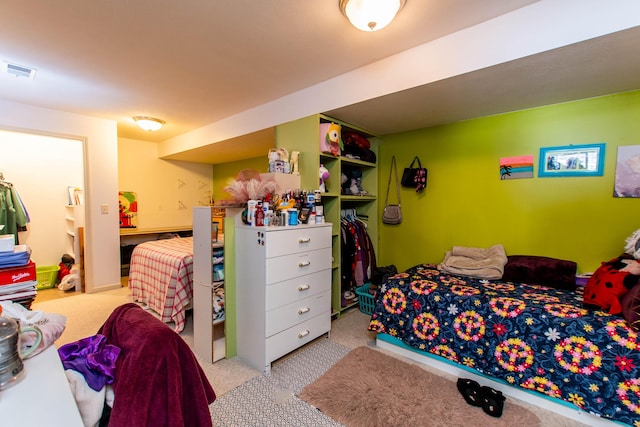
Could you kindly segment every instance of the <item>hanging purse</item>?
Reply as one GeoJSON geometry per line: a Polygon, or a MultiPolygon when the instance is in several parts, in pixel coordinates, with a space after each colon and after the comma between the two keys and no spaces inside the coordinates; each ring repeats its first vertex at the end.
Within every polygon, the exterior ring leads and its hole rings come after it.
{"type": "Polygon", "coordinates": [[[420,192],[426,188],[427,176],[427,169],[422,167],[420,160],[417,156],[415,156],[409,167],[404,169],[401,181],[401,185],[404,187],[415,188],[416,192],[420,192]],[[417,160],[417,168],[413,167],[417,160]]]}
{"type": "Polygon", "coordinates": [[[385,201],[385,206],[383,212],[382,218],[382,222],[386,224],[395,225],[402,223],[402,214],[400,202],[400,187],[398,182],[398,178],[396,162],[395,155],[392,158],[392,163],[389,178],[387,191],[385,201]],[[391,182],[391,176],[395,173],[395,179],[398,204],[389,204],[388,200],[391,182]]]}

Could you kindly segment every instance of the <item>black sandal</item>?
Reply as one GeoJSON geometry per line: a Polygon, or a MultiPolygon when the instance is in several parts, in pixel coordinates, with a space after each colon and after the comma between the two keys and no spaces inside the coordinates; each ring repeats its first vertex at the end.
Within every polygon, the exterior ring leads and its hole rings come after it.
{"type": "Polygon", "coordinates": [[[482,407],[485,413],[494,417],[501,417],[503,410],[504,402],[506,399],[501,392],[486,386],[481,387],[482,407]]]}
{"type": "Polygon", "coordinates": [[[481,387],[475,380],[459,378],[457,381],[457,388],[464,398],[467,403],[473,406],[477,406],[479,407],[483,405],[483,400],[481,396],[481,387]]]}

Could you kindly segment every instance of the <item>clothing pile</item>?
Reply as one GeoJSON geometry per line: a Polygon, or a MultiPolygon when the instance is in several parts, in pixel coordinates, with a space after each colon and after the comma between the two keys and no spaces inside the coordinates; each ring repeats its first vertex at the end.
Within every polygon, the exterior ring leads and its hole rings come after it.
{"type": "Polygon", "coordinates": [[[504,247],[500,243],[487,248],[479,248],[458,246],[454,246],[451,251],[447,251],[444,259],[438,267],[439,270],[447,273],[473,277],[483,279],[498,279],[502,278],[504,272],[504,268],[508,260],[504,247]]]}
{"type": "Polygon", "coordinates": [[[213,425],[208,405],[215,400],[216,395],[191,349],[183,339],[165,324],[136,304],[128,303],[116,308],[95,335],[61,347],[59,353],[72,387],[85,425],[105,425],[106,421],[110,427],[133,427],[144,426],[165,427],[182,426],[205,427],[213,425]]]}

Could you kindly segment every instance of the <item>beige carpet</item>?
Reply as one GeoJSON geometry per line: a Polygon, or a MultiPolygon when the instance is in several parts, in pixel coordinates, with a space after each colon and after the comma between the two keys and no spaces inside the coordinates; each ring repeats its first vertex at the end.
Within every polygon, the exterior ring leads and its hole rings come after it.
{"type": "MultiPolygon", "coordinates": [[[[71,297],[42,302],[35,302],[30,309],[67,315],[67,325],[63,334],[56,342],[56,347],[94,334],[117,306],[131,301],[128,288],[124,287],[119,289],[92,294],[79,294],[71,297]]],[[[222,396],[235,388],[260,375],[260,373],[246,365],[240,358],[234,357],[211,364],[198,357],[201,365],[218,396],[222,396]]],[[[374,335],[366,329],[370,317],[354,309],[333,321],[330,339],[352,350],[361,346],[374,346],[374,335]]],[[[581,427],[585,425],[550,412],[536,408],[524,402],[516,402],[521,406],[534,411],[542,421],[541,427],[581,427]]],[[[193,316],[188,312],[184,331],[180,334],[190,347],[193,348],[193,316]]],[[[469,407],[473,413],[483,412],[480,408],[469,407]]],[[[436,375],[447,377],[449,375],[433,370],[436,375]]],[[[391,354],[384,350],[377,350],[396,358],[402,358],[391,354]]],[[[416,365],[428,371],[432,369],[421,365],[416,365]]],[[[403,358],[406,363],[416,363],[403,358]]],[[[516,403],[512,398],[508,403],[516,403]]]]}
{"type": "Polygon", "coordinates": [[[353,350],[338,362],[322,376],[301,391],[300,398],[316,407],[326,415],[350,427],[388,426],[416,426],[421,425],[459,427],[477,426],[481,427],[540,426],[540,421],[534,413],[510,402],[506,402],[502,416],[498,418],[487,415],[481,408],[468,405],[453,382],[365,346],[353,350]]]}
{"type": "MultiPolygon", "coordinates": [[[[131,302],[130,289],[126,287],[92,294],[81,293],[71,297],[35,303],[31,305],[31,310],[36,310],[61,314],[67,316],[67,324],[65,330],[59,339],[55,343],[57,347],[96,334],[98,330],[115,308],[125,303],[131,302]]],[[[207,362],[196,355],[217,395],[222,395],[261,373],[249,367],[238,358],[225,359],[212,364],[207,362]]],[[[190,347],[194,349],[193,328],[193,317],[188,311],[184,330],[180,335],[190,347]]]]}

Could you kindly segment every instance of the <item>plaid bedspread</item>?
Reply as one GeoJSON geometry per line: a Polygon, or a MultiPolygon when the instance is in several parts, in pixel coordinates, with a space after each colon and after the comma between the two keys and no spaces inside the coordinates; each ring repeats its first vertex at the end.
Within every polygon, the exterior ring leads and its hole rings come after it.
{"type": "Polygon", "coordinates": [[[132,253],[129,272],[129,284],[132,294],[133,300],[144,304],[158,314],[163,322],[174,322],[175,326],[174,330],[179,333],[184,329],[185,321],[185,310],[189,307],[193,293],[193,237],[185,237],[151,241],[140,244],[135,247],[132,253]]]}

